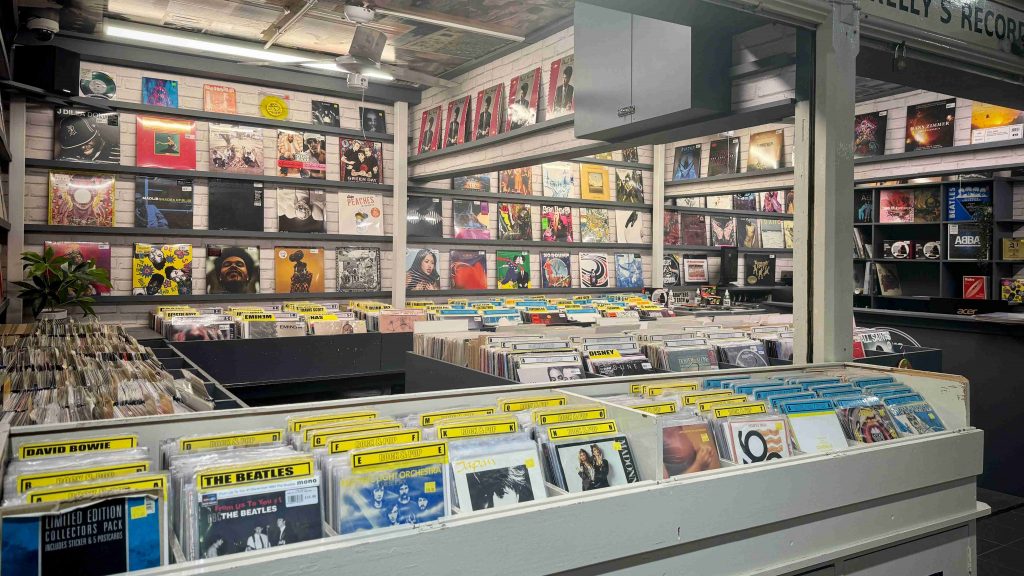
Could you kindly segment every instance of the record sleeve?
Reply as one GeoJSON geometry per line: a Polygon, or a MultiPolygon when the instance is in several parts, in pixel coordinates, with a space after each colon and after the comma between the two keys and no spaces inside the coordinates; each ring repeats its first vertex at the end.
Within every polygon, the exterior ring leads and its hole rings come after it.
{"type": "Polygon", "coordinates": [[[418,249],[412,248],[407,248],[405,257],[406,267],[406,289],[410,291],[441,290],[439,268],[440,263],[438,251],[427,248],[418,249]]]}
{"type": "Polygon", "coordinates": [[[706,284],[709,280],[708,267],[708,262],[706,258],[683,258],[681,264],[682,275],[684,283],[702,283],[706,284]]]}
{"type": "Polygon", "coordinates": [[[501,119],[504,102],[504,84],[500,83],[494,86],[478,91],[475,109],[476,115],[474,121],[474,139],[478,140],[487,137],[497,135],[502,125],[501,119]]]}
{"type": "Polygon", "coordinates": [[[737,210],[758,211],[758,197],[757,193],[738,193],[733,195],[733,209],[737,210]]]}
{"type": "Polygon", "coordinates": [[[609,282],[608,259],[607,254],[601,253],[593,253],[581,252],[579,255],[579,264],[580,286],[586,288],[605,288],[609,287],[609,282]]]}
{"type": "Polygon", "coordinates": [[[881,190],[880,195],[879,222],[883,223],[909,223],[914,221],[915,205],[913,190],[881,190]]]}
{"type": "Polygon", "coordinates": [[[727,444],[733,461],[739,464],[749,464],[791,457],[790,440],[785,417],[761,417],[739,418],[724,422],[724,429],[727,434],[727,444]]]}
{"type": "Polygon", "coordinates": [[[488,280],[486,254],[484,251],[468,250],[451,250],[449,256],[449,284],[452,289],[475,290],[483,290],[487,289],[488,280]]]}
{"type": "Polygon", "coordinates": [[[956,97],[933,102],[911,105],[907,107],[905,150],[907,152],[918,150],[948,147],[954,146],[954,138],[956,111],[956,97]]]}
{"type": "Polygon", "coordinates": [[[641,254],[615,254],[616,287],[621,288],[641,288],[645,286],[644,281],[641,254]]]}
{"type": "Polygon", "coordinates": [[[733,194],[727,194],[725,195],[720,195],[708,196],[706,199],[707,207],[711,209],[724,210],[733,210],[733,194]]]}
{"type": "Polygon", "coordinates": [[[532,218],[529,204],[498,203],[498,238],[502,240],[533,240],[532,231],[532,218]]]}
{"type": "Polygon", "coordinates": [[[564,487],[570,494],[638,482],[642,479],[628,440],[625,436],[609,436],[580,441],[561,443],[551,445],[560,475],[564,480],[564,487]]]}
{"type": "Polygon", "coordinates": [[[989,246],[984,244],[981,226],[973,224],[947,224],[948,237],[947,241],[948,251],[947,258],[951,260],[975,260],[988,258],[989,246]]]}
{"type": "Polygon", "coordinates": [[[322,190],[278,188],[277,199],[278,221],[278,230],[282,232],[325,233],[326,201],[326,193],[322,190]]]}
{"type": "Polygon", "coordinates": [[[112,100],[116,99],[117,93],[117,86],[112,74],[101,70],[93,70],[81,66],[79,86],[81,96],[112,100]]]}
{"type": "Polygon", "coordinates": [[[556,288],[571,287],[571,269],[570,254],[566,253],[541,252],[542,269],[541,274],[542,288],[556,288]]]}
{"type": "Polygon", "coordinates": [[[738,218],[737,223],[739,247],[746,248],[760,248],[761,244],[759,220],[755,218],[738,218]]]}
{"type": "Polygon", "coordinates": [[[496,254],[496,277],[498,289],[526,289],[531,288],[530,254],[526,251],[498,250],[496,254]]]}
{"type": "Polygon", "coordinates": [[[682,285],[680,267],[680,259],[678,255],[672,254],[663,255],[663,265],[662,269],[663,279],[664,286],[678,286],[682,285]]]}
{"type": "Polygon", "coordinates": [[[895,297],[902,296],[902,289],[900,280],[896,268],[886,263],[878,262],[873,262],[877,275],[881,296],[895,297]]]}
{"type": "Polygon", "coordinates": [[[639,204],[644,204],[644,199],[643,180],[642,171],[638,170],[620,169],[615,169],[616,183],[616,200],[620,202],[639,204]]]}
{"type": "Polygon", "coordinates": [[[795,190],[791,189],[787,189],[785,193],[785,213],[790,214],[795,214],[795,190]]]}
{"type": "Polygon", "coordinates": [[[740,172],[740,143],[741,141],[739,137],[733,137],[710,141],[709,148],[708,177],[716,176],[726,174],[735,174],[740,172]]]}
{"type": "Polygon", "coordinates": [[[396,465],[375,472],[344,474],[339,479],[337,510],[338,524],[336,528],[339,534],[345,535],[388,528],[409,527],[445,517],[450,514],[449,489],[445,464],[432,463],[423,465],[396,465]]]}
{"type": "Polygon", "coordinates": [[[572,209],[568,206],[542,206],[541,225],[541,240],[552,242],[573,242],[573,228],[572,209]]]}
{"type": "Polygon", "coordinates": [[[986,211],[991,211],[992,203],[992,187],[988,184],[948,184],[946,188],[946,220],[958,222],[970,222],[976,220],[986,211]]]}
{"type": "Polygon", "coordinates": [[[541,463],[536,444],[528,439],[509,441],[500,436],[486,441],[479,441],[462,448],[467,441],[451,444],[451,466],[460,513],[490,509],[506,508],[517,504],[545,499],[547,494],[541,463]]]}
{"type": "Polygon", "coordinates": [[[673,180],[690,180],[700,178],[701,168],[701,144],[690,144],[676,147],[674,156],[673,171],[673,180]]]}
{"type": "Polygon", "coordinates": [[[533,186],[532,183],[532,167],[528,166],[499,171],[499,193],[506,194],[532,195],[533,186]]]}
{"type": "Polygon", "coordinates": [[[238,180],[211,178],[208,182],[209,207],[208,228],[214,230],[264,231],[264,194],[263,183],[238,180]]]}
{"type": "Polygon", "coordinates": [[[971,124],[972,144],[1000,141],[1024,138],[1024,112],[1010,108],[973,101],[972,106],[972,119],[971,124]]]}
{"type": "Polygon", "coordinates": [[[258,127],[249,127],[234,125],[209,123],[209,130],[210,162],[209,166],[211,171],[262,175],[264,170],[263,129],[258,127]]]}
{"type": "Polygon", "coordinates": [[[642,232],[643,223],[641,217],[640,212],[636,210],[615,210],[617,242],[621,244],[638,244],[643,243],[642,232]]]}
{"type": "Polygon", "coordinates": [[[614,232],[610,225],[607,209],[582,207],[580,210],[580,219],[581,241],[587,243],[599,243],[614,242],[614,232]]]}
{"type": "Polygon", "coordinates": [[[231,114],[237,114],[237,98],[235,88],[221,85],[204,84],[204,111],[231,114]]]}
{"type": "Polygon", "coordinates": [[[206,290],[208,294],[234,293],[239,294],[252,294],[259,293],[260,273],[260,263],[259,248],[255,247],[231,245],[216,245],[212,244],[207,246],[206,267],[206,290]]]}
{"type": "Polygon", "coordinates": [[[919,188],[914,190],[913,194],[914,198],[914,222],[937,223],[941,221],[942,215],[942,207],[941,190],[938,188],[919,188]]]}
{"type": "Polygon", "coordinates": [[[548,84],[547,105],[547,120],[574,112],[574,88],[573,79],[574,53],[551,62],[548,84]]]}
{"type": "Polygon", "coordinates": [[[179,104],[178,91],[178,81],[174,80],[146,77],[142,77],[142,104],[174,108],[178,108],[179,104]]]}
{"type": "Polygon", "coordinates": [[[193,257],[191,244],[178,244],[156,245],[135,242],[133,252],[132,295],[192,295],[192,261],[193,257]]]}
{"type": "Polygon", "coordinates": [[[442,204],[440,198],[422,197],[411,197],[407,201],[407,233],[409,237],[439,238],[443,236],[442,204]]]}
{"type": "Polygon", "coordinates": [[[711,246],[737,246],[736,219],[729,217],[723,217],[711,216],[711,246]]]}
{"type": "Polygon", "coordinates": [[[763,212],[778,213],[784,213],[783,202],[785,191],[767,191],[762,193],[761,194],[761,209],[763,212]]]}
{"type": "Polygon", "coordinates": [[[384,166],[383,151],[382,143],[377,141],[361,140],[342,138],[340,142],[341,147],[342,181],[347,182],[382,183],[384,166]]]}
{"type": "Polygon", "coordinates": [[[885,153],[888,113],[887,111],[878,111],[855,116],[854,127],[854,158],[881,156],[885,153]]]}
{"type": "Polygon", "coordinates": [[[324,292],[324,258],[323,249],[308,247],[275,247],[275,291],[279,293],[315,293],[324,292]]]}
{"type": "Polygon", "coordinates": [[[461,239],[491,239],[490,226],[489,203],[484,201],[452,199],[452,213],[454,238],[461,239]]]}
{"type": "Polygon", "coordinates": [[[854,190],[855,199],[854,203],[855,213],[855,223],[870,223],[874,221],[873,210],[873,190],[854,190]]]}
{"type": "Polygon", "coordinates": [[[336,253],[337,291],[381,291],[381,259],[380,248],[338,247],[336,253]]]}
{"type": "Polygon", "coordinates": [[[748,253],[744,255],[744,270],[745,286],[775,286],[776,258],[775,254],[754,254],[748,253]]]}
{"type": "Polygon", "coordinates": [[[782,221],[773,219],[764,219],[759,221],[761,233],[761,247],[768,249],[784,249],[784,244],[783,225],[782,221]]]}
{"type": "Polygon", "coordinates": [[[784,249],[792,249],[794,245],[794,221],[783,221],[782,225],[784,241],[784,249]]]}
{"type": "Polygon", "coordinates": [[[509,84],[509,93],[505,132],[534,124],[537,120],[538,105],[540,90],[541,70],[538,66],[533,71],[527,72],[512,78],[509,84]]]}
{"type": "Polygon", "coordinates": [[[901,436],[924,434],[945,431],[946,427],[930,404],[917,395],[909,395],[890,397],[885,400],[885,404],[894,423],[901,436]]]}
{"type": "Polygon", "coordinates": [[[135,226],[145,228],[193,229],[193,183],[191,179],[180,179],[149,176],[137,176],[135,190],[135,226]]]}
{"type": "Polygon", "coordinates": [[[491,178],[490,174],[477,174],[479,175],[459,176],[453,177],[452,182],[452,189],[457,190],[468,190],[491,191],[491,178]]]}
{"type": "Polygon", "coordinates": [[[345,193],[347,194],[339,194],[339,229],[341,234],[383,236],[383,196],[378,194],[345,193]]]}
{"type": "Polygon", "coordinates": [[[697,421],[662,426],[662,437],[664,470],[663,474],[664,478],[708,470],[718,469],[720,465],[719,455],[712,435],[706,423],[697,421]]]}
{"type": "Polygon", "coordinates": [[[543,183],[543,195],[551,197],[569,198],[574,195],[575,189],[575,168],[572,162],[550,162],[542,165],[543,183]]]}
{"type": "Polygon", "coordinates": [[[427,152],[438,150],[440,145],[442,130],[442,110],[440,106],[437,106],[428,110],[424,110],[421,116],[419,139],[417,153],[421,154],[427,152]]]}
{"type": "Polygon", "coordinates": [[[341,113],[339,103],[317,100],[311,100],[311,118],[313,124],[327,126],[336,128],[340,127],[341,113]]]}
{"type": "Polygon", "coordinates": [[[136,116],[136,165],[140,167],[155,167],[182,170],[196,170],[196,124],[194,120],[140,116],[136,116]]]}
{"type": "Polygon", "coordinates": [[[747,168],[747,172],[778,169],[784,166],[784,138],[782,129],[777,129],[764,132],[751,134],[749,147],[747,168]]]}
{"type": "Polygon", "coordinates": [[[359,110],[361,121],[361,127],[364,132],[381,133],[387,133],[386,113],[384,110],[365,107],[360,107],[359,110]]]}
{"type": "Polygon", "coordinates": [[[293,130],[277,129],[277,159],[278,175],[284,177],[326,179],[326,138],[323,134],[311,132],[301,133],[293,130]]]}
{"type": "Polygon", "coordinates": [[[118,113],[114,112],[101,113],[92,110],[67,107],[56,107],[54,114],[54,160],[114,164],[120,164],[120,126],[118,113]]]}
{"type": "Polygon", "coordinates": [[[684,214],[681,215],[681,224],[683,231],[683,244],[689,246],[708,246],[708,230],[705,215],[699,214],[684,214]]]}
{"type": "Polygon", "coordinates": [[[888,411],[881,401],[876,398],[869,398],[854,405],[842,406],[836,410],[848,438],[858,442],[871,443],[894,439],[900,437],[888,411]]]}
{"type": "Polygon", "coordinates": [[[50,171],[48,178],[48,224],[75,226],[90,226],[113,227],[115,223],[115,177],[111,174],[64,172],[50,171]]]}
{"type": "Polygon", "coordinates": [[[606,167],[600,165],[586,164],[580,164],[580,180],[581,198],[587,200],[611,201],[609,183],[609,176],[606,167]]]}
{"type": "Polygon", "coordinates": [[[447,121],[444,128],[443,147],[446,148],[464,143],[472,138],[472,132],[469,128],[468,119],[472,118],[470,107],[472,98],[468,95],[448,103],[447,108],[447,121]]]}
{"type": "MultiPolygon", "coordinates": [[[[96,267],[106,271],[110,278],[111,268],[111,249],[109,243],[101,242],[62,242],[44,241],[44,249],[53,249],[54,255],[59,257],[63,256],[68,258],[74,266],[86,261],[94,261],[96,267]]],[[[93,294],[106,294],[110,292],[110,287],[99,284],[91,284],[93,294]]]]}
{"type": "Polygon", "coordinates": [[[680,213],[666,210],[664,216],[664,230],[663,235],[665,245],[676,246],[683,244],[683,238],[681,226],[680,213]]]}

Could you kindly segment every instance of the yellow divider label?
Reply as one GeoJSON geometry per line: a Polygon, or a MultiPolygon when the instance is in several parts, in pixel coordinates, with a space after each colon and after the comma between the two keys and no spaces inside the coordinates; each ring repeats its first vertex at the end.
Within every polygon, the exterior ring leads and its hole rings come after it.
{"type": "Polygon", "coordinates": [[[61,440],[26,443],[19,447],[19,458],[24,459],[51,456],[62,456],[82,453],[103,452],[133,448],[138,446],[137,436],[133,435],[99,437],[77,440],[61,440]]]}
{"type": "Polygon", "coordinates": [[[614,420],[604,420],[591,423],[566,425],[562,426],[553,426],[548,428],[548,436],[550,440],[560,440],[587,436],[613,434],[617,432],[617,427],[614,420]]]}
{"type": "Polygon", "coordinates": [[[179,439],[179,448],[183,452],[238,446],[247,446],[278,442],[283,439],[284,433],[283,429],[268,429],[237,434],[211,435],[179,439]]]}

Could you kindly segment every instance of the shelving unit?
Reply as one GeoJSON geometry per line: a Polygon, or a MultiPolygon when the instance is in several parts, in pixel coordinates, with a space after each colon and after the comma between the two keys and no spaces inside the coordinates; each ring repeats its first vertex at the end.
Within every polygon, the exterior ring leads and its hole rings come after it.
{"type": "Polygon", "coordinates": [[[38,224],[26,224],[25,229],[26,235],[44,235],[48,236],[61,235],[113,236],[128,235],[135,237],[154,237],[223,238],[235,238],[302,241],[307,243],[312,242],[360,243],[391,244],[393,236],[327,234],[287,232],[273,232],[222,230],[121,227],[70,226],[38,224]]]}
{"type": "MultiPolygon", "coordinates": [[[[651,212],[653,208],[650,204],[641,204],[625,202],[593,200],[532,195],[504,194],[482,191],[410,186],[407,193],[411,197],[434,197],[476,200],[500,203],[515,203],[533,205],[548,205],[615,209],[651,212]]],[[[642,165],[633,164],[634,168],[642,165]]]]}
{"type": "Polygon", "coordinates": [[[374,292],[322,292],[300,293],[267,293],[245,294],[203,294],[181,295],[134,295],[116,296],[104,295],[96,296],[94,306],[105,306],[131,304],[186,303],[217,302],[275,301],[298,300],[335,299],[369,299],[390,297],[390,291],[378,291],[374,292]]]}

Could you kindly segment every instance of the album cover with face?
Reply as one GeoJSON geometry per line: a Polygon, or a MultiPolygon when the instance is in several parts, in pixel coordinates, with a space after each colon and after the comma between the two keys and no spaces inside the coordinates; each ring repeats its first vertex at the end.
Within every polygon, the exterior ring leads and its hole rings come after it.
{"type": "Polygon", "coordinates": [[[571,442],[553,445],[556,460],[565,483],[564,487],[568,492],[575,493],[634,483],[641,480],[639,470],[627,438],[623,436],[613,436],[583,441],[571,442]]]}
{"type": "Polygon", "coordinates": [[[474,111],[476,115],[474,121],[474,139],[480,139],[497,135],[501,126],[501,111],[503,106],[504,90],[504,84],[500,83],[496,85],[478,92],[474,111]]]}
{"type": "Polygon", "coordinates": [[[325,233],[326,197],[324,190],[292,189],[285,189],[279,188],[277,192],[277,203],[279,231],[284,232],[325,233]]]}
{"type": "Polygon", "coordinates": [[[541,462],[536,446],[529,442],[509,445],[509,449],[503,449],[503,444],[495,442],[494,446],[471,451],[463,455],[453,449],[451,464],[460,513],[489,509],[504,508],[522,503],[544,499],[547,495],[541,462]]]}
{"type": "Polygon", "coordinates": [[[540,88],[541,69],[539,67],[512,78],[509,85],[508,107],[506,113],[506,120],[505,131],[521,128],[536,123],[540,88]]]}
{"type": "Polygon", "coordinates": [[[549,119],[568,114],[574,112],[574,84],[573,80],[574,54],[570,54],[551,62],[548,84],[547,105],[547,118],[549,119]]]}
{"type": "Polygon", "coordinates": [[[459,99],[449,102],[447,106],[447,120],[444,131],[443,144],[445,148],[461,144],[467,141],[467,135],[471,140],[472,132],[466,128],[470,125],[466,120],[472,118],[470,107],[471,97],[468,95],[459,99]]]}
{"type": "Polygon", "coordinates": [[[385,110],[364,107],[360,107],[361,128],[364,132],[381,133],[387,133],[386,114],[385,110]]]}
{"type": "Polygon", "coordinates": [[[422,113],[421,118],[419,140],[417,151],[421,153],[438,150],[443,130],[441,125],[442,121],[442,110],[439,105],[431,109],[426,110],[422,113]]]}
{"type": "Polygon", "coordinates": [[[207,294],[235,293],[246,294],[259,293],[260,275],[260,264],[259,247],[254,247],[227,245],[211,245],[207,245],[206,270],[207,294]]]}
{"type": "Polygon", "coordinates": [[[118,113],[112,112],[102,113],[90,109],[66,107],[57,107],[54,113],[54,160],[97,163],[120,164],[120,125],[118,113]]]}
{"type": "Polygon", "coordinates": [[[336,128],[340,127],[341,111],[338,103],[316,100],[311,100],[311,115],[313,124],[327,126],[336,128]]]}
{"type": "Polygon", "coordinates": [[[718,469],[720,465],[720,460],[713,436],[710,431],[707,423],[698,421],[662,427],[664,478],[708,470],[718,469]]]}

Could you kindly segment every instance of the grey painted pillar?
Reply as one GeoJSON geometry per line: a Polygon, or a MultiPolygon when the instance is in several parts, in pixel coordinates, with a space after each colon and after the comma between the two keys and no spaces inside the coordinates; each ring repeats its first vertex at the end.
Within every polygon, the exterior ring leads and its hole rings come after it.
{"type": "Polygon", "coordinates": [[[22,301],[16,297],[20,288],[14,287],[13,282],[23,280],[24,276],[19,255],[24,251],[25,199],[25,157],[27,142],[27,115],[25,98],[15,95],[10,102],[8,140],[10,144],[12,159],[8,168],[8,217],[11,227],[8,234],[7,253],[7,295],[11,300],[7,315],[7,323],[21,323],[23,313],[22,301]]]}
{"type": "Polygon", "coordinates": [[[392,304],[394,308],[404,308],[406,300],[405,277],[405,256],[407,240],[407,220],[408,156],[409,149],[408,140],[410,123],[408,103],[399,101],[394,103],[394,148],[393,171],[393,201],[392,210],[393,214],[392,273],[392,304]]]}
{"type": "Polygon", "coordinates": [[[664,252],[665,176],[666,172],[665,165],[666,146],[662,144],[653,146],[653,157],[652,161],[653,169],[652,230],[652,251],[651,274],[648,285],[657,288],[664,287],[664,277],[662,273],[662,264],[664,252]]]}

